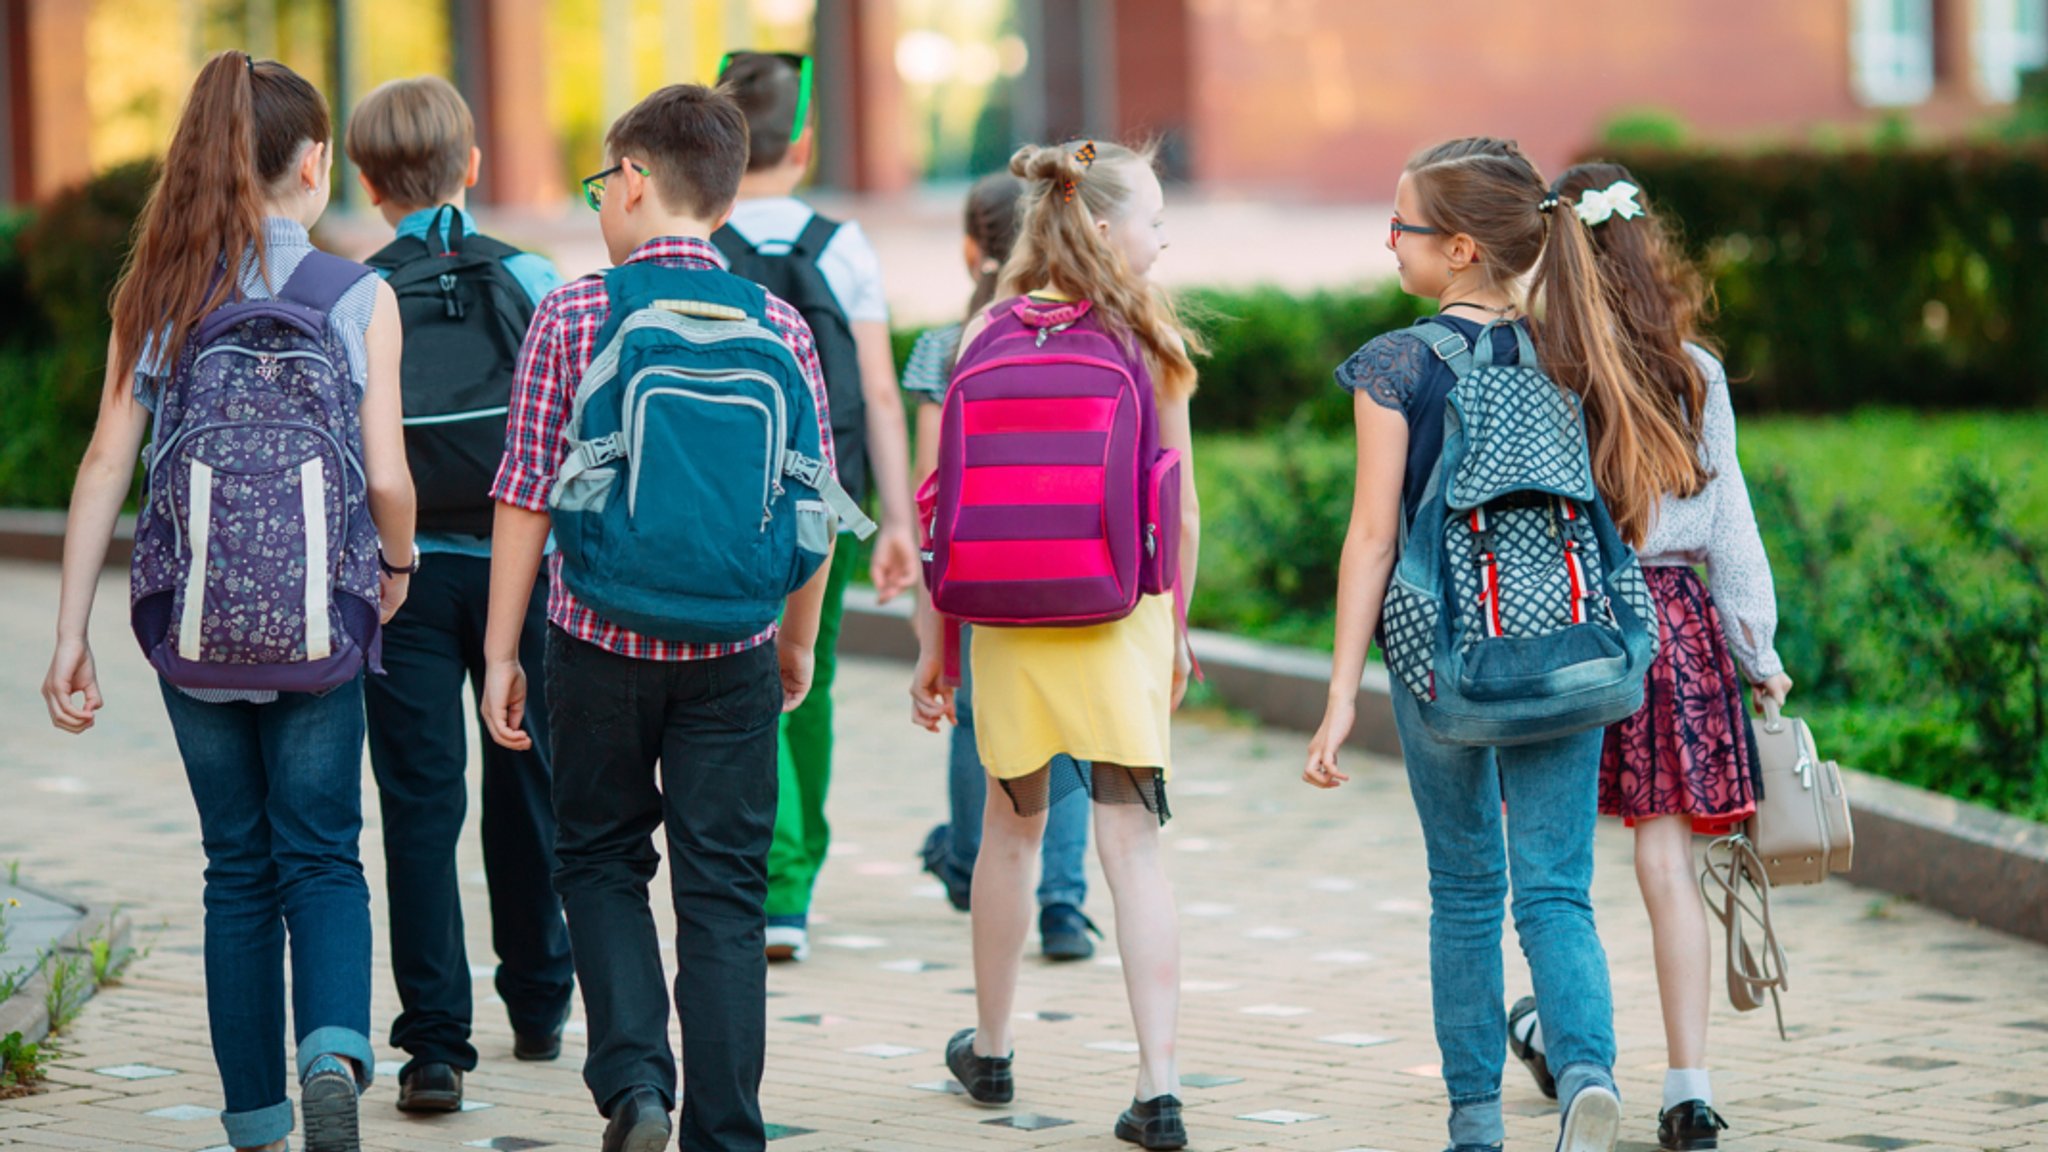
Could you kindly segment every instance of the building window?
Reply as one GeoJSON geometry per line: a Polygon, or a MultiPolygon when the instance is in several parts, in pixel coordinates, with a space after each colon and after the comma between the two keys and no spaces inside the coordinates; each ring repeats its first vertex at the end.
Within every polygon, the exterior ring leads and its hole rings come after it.
{"type": "Polygon", "coordinates": [[[1975,70],[1978,89],[1987,101],[2009,104],[2018,98],[2022,75],[2048,65],[2048,0],[1976,0],[1975,70]]]}
{"type": "Polygon", "coordinates": [[[1866,105],[1884,107],[1911,105],[1925,101],[1933,91],[1935,79],[1935,35],[1932,0],[1852,0],[1852,80],[1857,98],[1866,105]]]}

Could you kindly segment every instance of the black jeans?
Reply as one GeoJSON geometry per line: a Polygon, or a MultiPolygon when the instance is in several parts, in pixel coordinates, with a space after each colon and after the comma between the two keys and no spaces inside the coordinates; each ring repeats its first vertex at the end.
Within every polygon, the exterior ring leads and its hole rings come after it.
{"type": "Polygon", "coordinates": [[[678,1146],[686,1150],[757,1150],[766,1147],[758,1096],[764,1066],[766,969],[764,956],[766,872],[777,802],[777,731],[782,697],[774,644],[704,662],[654,662],[618,656],[550,627],[547,662],[555,762],[554,800],[559,826],[556,884],[566,911],[588,1023],[587,1086],[606,1115],[625,1090],[647,1085],[674,1102],[677,1065],[668,1039],[668,990],[647,890],[661,860],[651,836],[664,829],[676,920],[674,997],[683,1039],[683,1093],[678,1146]]]}
{"type": "MultiPolygon", "coordinates": [[[[392,965],[402,1007],[389,1041],[414,1059],[474,1069],[479,1059],[469,1040],[473,1015],[472,978],[466,953],[456,853],[468,801],[465,678],[481,693],[490,560],[434,553],[424,558],[404,606],[383,632],[385,675],[366,678],[368,741],[383,819],[392,965]]],[[[478,724],[482,764],[482,844],[498,970],[495,984],[516,1032],[539,1035],[553,1031],[565,1017],[573,991],[573,963],[561,907],[551,884],[555,839],[542,665],[547,581],[543,575],[531,597],[521,658],[530,679],[526,724],[535,748],[519,754],[496,745],[478,724]]]]}

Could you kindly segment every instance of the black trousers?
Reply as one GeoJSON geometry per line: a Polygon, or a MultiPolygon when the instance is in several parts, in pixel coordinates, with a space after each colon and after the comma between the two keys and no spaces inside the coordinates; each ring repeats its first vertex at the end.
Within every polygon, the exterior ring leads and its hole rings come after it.
{"type": "Polygon", "coordinates": [[[668,1038],[669,998],[648,889],[660,861],[652,836],[664,831],[676,921],[674,1000],[683,1038],[683,1089],[678,1144],[683,1150],[760,1150],[766,1146],[758,1096],[764,1066],[766,969],[764,956],[766,868],[777,803],[777,736],[782,696],[773,644],[731,656],[695,662],[654,662],[617,656],[551,627],[547,650],[558,828],[556,886],[566,911],[589,1028],[585,1081],[604,1114],[633,1086],[651,1086],[673,1103],[677,1066],[668,1038]]]}
{"type": "Polygon", "coordinates": [[[476,720],[482,761],[481,834],[497,968],[496,988],[516,1032],[545,1035],[561,1024],[573,993],[573,966],[564,918],[551,882],[555,839],[542,665],[547,581],[543,575],[530,602],[521,658],[530,679],[526,723],[534,748],[518,754],[493,743],[464,698],[465,679],[482,692],[490,560],[430,553],[412,579],[407,601],[383,632],[383,660],[387,675],[366,677],[368,742],[383,818],[392,964],[403,1010],[391,1028],[390,1043],[414,1058],[473,1070],[479,1059],[470,1041],[473,1005],[455,852],[467,809],[467,728],[476,720]]]}

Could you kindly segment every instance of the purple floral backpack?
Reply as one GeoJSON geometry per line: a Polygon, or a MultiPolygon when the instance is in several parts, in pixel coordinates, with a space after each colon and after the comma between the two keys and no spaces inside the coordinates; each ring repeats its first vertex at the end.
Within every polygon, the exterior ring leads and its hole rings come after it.
{"type": "Polygon", "coordinates": [[[131,570],[131,625],[150,663],[174,686],[191,689],[318,692],[344,684],[376,660],[379,634],[376,531],[368,512],[357,389],[329,315],[343,295],[371,270],[323,252],[307,254],[274,298],[236,300],[212,312],[193,329],[159,396],[131,570]]]}

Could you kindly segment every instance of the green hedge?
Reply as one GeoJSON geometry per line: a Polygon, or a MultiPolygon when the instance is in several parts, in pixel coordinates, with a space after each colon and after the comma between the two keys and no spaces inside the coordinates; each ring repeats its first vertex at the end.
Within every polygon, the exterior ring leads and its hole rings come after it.
{"type": "Polygon", "coordinates": [[[1726,343],[1739,403],[1752,408],[1835,411],[1873,402],[1921,407],[2028,406],[2048,401],[2048,143],[1833,151],[1731,152],[1616,147],[1597,158],[1623,162],[1635,173],[1651,201],[1682,224],[1688,246],[1712,275],[1721,310],[1713,331],[1726,343]]]}

